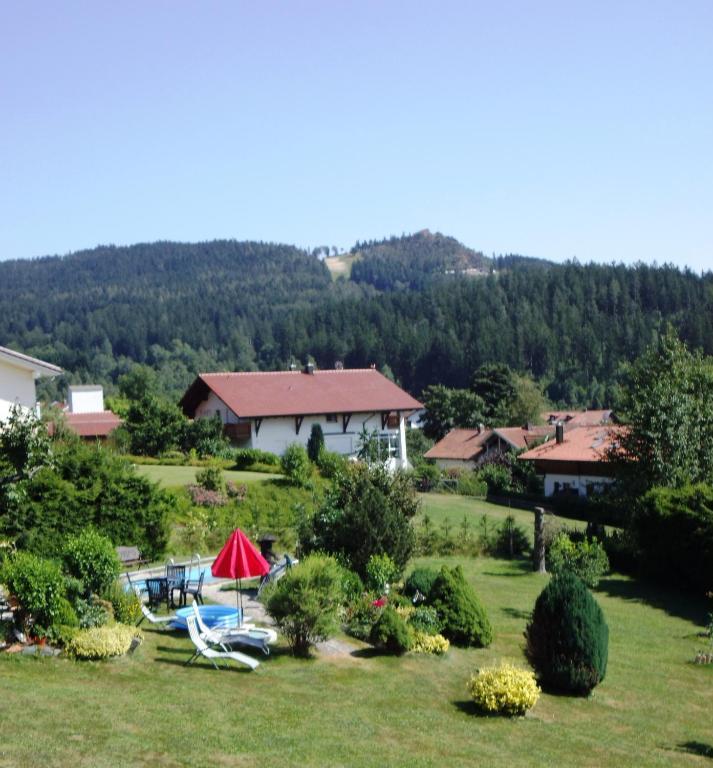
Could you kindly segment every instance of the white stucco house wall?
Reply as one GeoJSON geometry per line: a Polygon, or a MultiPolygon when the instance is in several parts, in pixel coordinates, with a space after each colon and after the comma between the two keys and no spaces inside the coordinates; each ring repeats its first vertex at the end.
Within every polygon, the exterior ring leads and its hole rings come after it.
{"type": "Polygon", "coordinates": [[[619,427],[603,425],[599,426],[583,426],[566,429],[560,423],[554,438],[520,455],[519,460],[533,462],[537,473],[543,476],[545,496],[569,495],[583,497],[603,491],[615,481],[612,472],[613,467],[608,458],[609,451],[616,443],[619,427]]]}
{"type": "Polygon", "coordinates": [[[35,380],[44,376],[54,377],[62,373],[62,369],[56,366],[4,347],[0,347],[0,422],[6,420],[13,406],[18,405],[25,411],[35,411],[39,417],[39,406],[36,399],[35,380]]]}
{"type": "Polygon", "coordinates": [[[189,418],[220,417],[227,436],[238,445],[282,454],[289,444],[296,443],[306,446],[313,424],[319,424],[323,431],[326,448],[345,456],[354,456],[358,451],[360,435],[363,429],[373,432],[389,447],[389,466],[406,468],[408,464],[405,433],[406,417],[422,405],[399,387],[374,369],[362,369],[321,371],[307,368],[303,371],[225,373],[200,374],[183,396],[180,406],[189,418]]]}

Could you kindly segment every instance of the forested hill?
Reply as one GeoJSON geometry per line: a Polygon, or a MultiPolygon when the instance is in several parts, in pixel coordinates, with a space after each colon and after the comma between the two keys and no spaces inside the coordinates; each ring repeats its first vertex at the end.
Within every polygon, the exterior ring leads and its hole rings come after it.
{"type": "Polygon", "coordinates": [[[472,274],[477,271],[486,274],[491,270],[491,262],[481,253],[466,247],[454,238],[424,230],[413,235],[361,243],[357,243],[351,251],[355,258],[350,277],[355,283],[365,283],[385,291],[411,289],[421,290],[437,278],[453,274],[472,274]]]}
{"type": "MultiPolygon", "coordinates": [[[[554,402],[595,406],[610,405],[621,364],[636,357],[670,321],[685,340],[713,355],[713,275],[700,276],[671,267],[553,264],[510,255],[490,260],[447,237],[424,232],[408,237],[356,245],[352,279],[332,281],[325,264],[315,255],[291,246],[229,241],[189,244],[163,242],[125,247],[103,247],[63,257],[0,263],[0,343],[61,365],[72,382],[98,382],[112,392],[118,377],[138,361],[155,368],[165,393],[177,397],[199,370],[281,369],[312,354],[320,367],[332,367],[338,359],[348,366],[389,366],[398,380],[416,395],[429,383],[466,386],[476,366],[486,362],[504,362],[539,379],[554,402]]],[[[66,379],[43,384],[45,396],[63,395],[66,379]]]]}

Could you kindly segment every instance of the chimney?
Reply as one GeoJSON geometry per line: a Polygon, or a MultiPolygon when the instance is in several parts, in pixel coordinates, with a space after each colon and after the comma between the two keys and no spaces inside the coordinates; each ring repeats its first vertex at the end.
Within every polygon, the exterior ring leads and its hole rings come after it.
{"type": "Polygon", "coordinates": [[[479,423],[478,426],[478,433],[480,434],[484,431],[485,427],[483,423],[479,423]]]}
{"type": "Polygon", "coordinates": [[[334,364],[334,369],[340,371],[344,369],[344,365],[342,361],[340,360],[336,360],[334,364]]]}
{"type": "Polygon", "coordinates": [[[311,375],[315,374],[314,373],[315,368],[314,363],[310,362],[307,362],[304,368],[304,373],[311,375]]]}
{"type": "Polygon", "coordinates": [[[290,364],[289,369],[292,372],[296,371],[297,367],[293,360],[290,364]]]}
{"type": "Polygon", "coordinates": [[[563,443],[564,439],[564,426],[562,422],[558,422],[556,425],[556,440],[557,444],[563,443]]]}

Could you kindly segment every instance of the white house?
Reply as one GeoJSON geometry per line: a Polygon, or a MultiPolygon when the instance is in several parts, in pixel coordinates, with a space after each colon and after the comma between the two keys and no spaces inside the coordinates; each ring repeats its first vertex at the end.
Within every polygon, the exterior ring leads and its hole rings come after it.
{"type": "Polygon", "coordinates": [[[39,416],[39,407],[36,400],[35,380],[43,376],[53,377],[62,373],[62,369],[53,365],[4,347],[0,347],[0,421],[6,420],[13,406],[18,405],[25,411],[35,411],[39,416]]]}
{"type": "Polygon", "coordinates": [[[180,406],[189,418],[210,417],[217,414],[223,423],[226,435],[241,446],[255,448],[280,454],[292,443],[307,444],[313,423],[321,425],[327,449],[350,457],[358,452],[359,436],[363,429],[375,433],[388,447],[391,466],[408,467],[405,434],[405,419],[412,412],[422,407],[421,403],[374,369],[331,370],[321,371],[308,366],[302,371],[221,373],[200,374],[182,397],[180,406]]]}
{"type": "Polygon", "coordinates": [[[586,497],[592,493],[600,492],[615,481],[612,475],[612,466],[608,459],[608,453],[616,441],[617,433],[621,428],[613,426],[582,426],[567,430],[559,423],[556,428],[556,437],[520,455],[519,460],[533,462],[537,473],[544,476],[545,496],[569,495],[586,497]]]}

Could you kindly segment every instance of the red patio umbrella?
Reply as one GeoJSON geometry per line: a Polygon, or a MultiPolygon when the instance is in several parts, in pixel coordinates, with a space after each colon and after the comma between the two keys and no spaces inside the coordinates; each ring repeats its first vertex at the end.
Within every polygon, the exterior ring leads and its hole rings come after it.
{"type": "MultiPolygon", "coordinates": [[[[241,529],[235,529],[224,545],[211,567],[212,575],[216,577],[232,578],[239,582],[244,578],[266,575],[270,571],[270,566],[250,541],[241,529]]],[[[236,583],[237,592],[236,601],[239,611],[239,624],[243,621],[241,584],[236,583]]]]}

